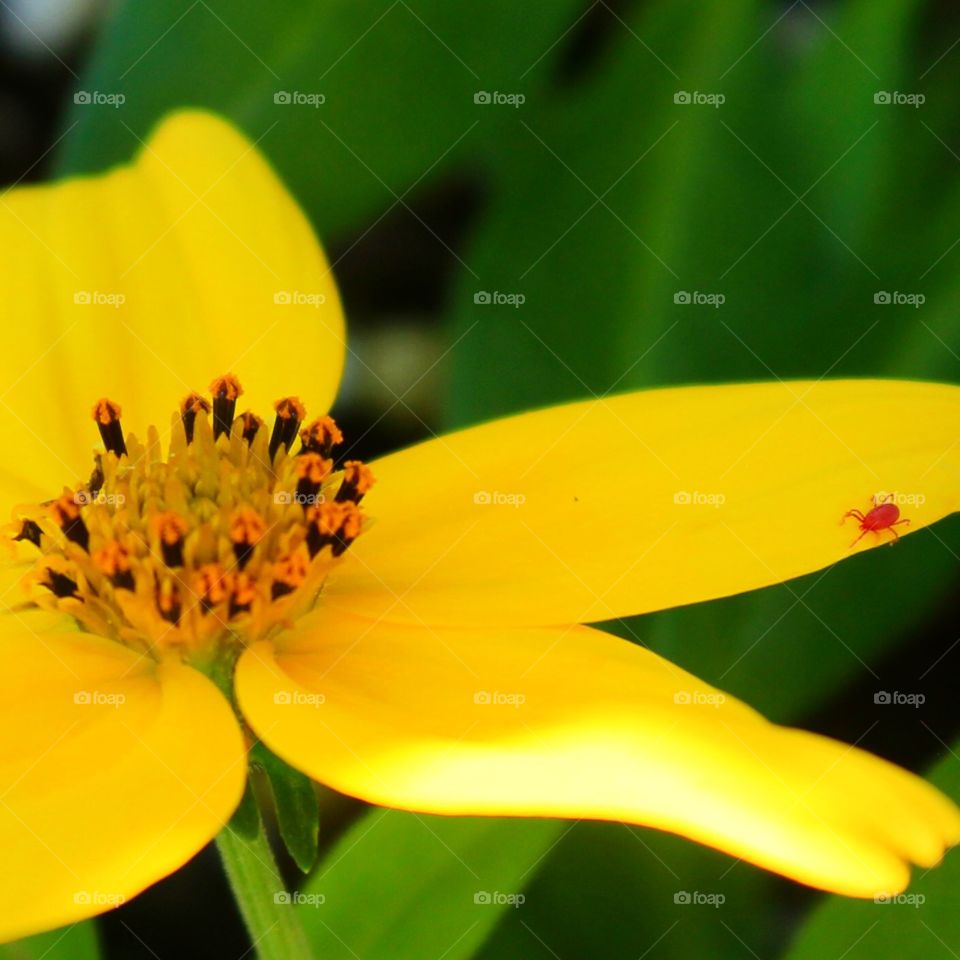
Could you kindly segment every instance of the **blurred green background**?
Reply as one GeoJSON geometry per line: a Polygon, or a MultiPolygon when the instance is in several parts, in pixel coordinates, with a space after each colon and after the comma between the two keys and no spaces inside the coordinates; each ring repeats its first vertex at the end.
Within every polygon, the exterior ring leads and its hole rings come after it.
{"type": "MultiPolygon", "coordinates": [[[[839,0],[833,3],[685,0],[456,4],[439,0],[274,0],[141,0],[113,3],[4,2],[0,106],[6,183],[99,169],[130,157],[162,113],[180,105],[207,106],[233,119],[272,160],[308,213],[329,250],[347,307],[352,347],[345,391],[335,412],[370,457],[445,428],[552,402],[660,384],[800,377],[891,376],[960,380],[960,8],[915,0],[839,0]],[[124,95],[119,108],[82,102],[84,91],[124,95]]],[[[376,960],[485,958],[813,958],[956,957],[960,951],[960,856],[914,882],[914,904],[853,903],[822,896],[677,838],[618,824],[451,820],[375,810],[323,793],[325,858],[305,885],[326,903],[302,909],[319,957],[376,960]],[[475,902],[480,891],[524,895],[522,906],[475,902]],[[721,906],[682,903],[684,892],[723,895],[721,906]]],[[[889,550],[874,551],[811,577],[741,597],[608,625],[744,698],[773,718],[847,739],[931,776],[960,800],[957,602],[960,524],[949,520],[889,550]],[[924,693],[921,709],[876,705],[881,689],[924,693]]],[[[2,949],[0,958],[240,956],[247,944],[210,851],[109,918],[2,949]]]]}

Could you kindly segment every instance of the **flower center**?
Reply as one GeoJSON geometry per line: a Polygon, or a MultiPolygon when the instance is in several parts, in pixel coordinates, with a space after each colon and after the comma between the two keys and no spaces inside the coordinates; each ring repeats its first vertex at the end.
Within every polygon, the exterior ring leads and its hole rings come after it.
{"type": "Polygon", "coordinates": [[[53,500],[21,510],[12,539],[31,542],[40,553],[26,581],[34,603],[70,614],[85,628],[156,656],[175,649],[186,659],[208,659],[241,647],[287,625],[315,605],[327,574],[363,528],[360,502],[374,481],[367,465],[350,459],[335,470],[333,449],[344,439],[332,417],[322,416],[300,429],[306,410],[295,396],[278,400],[272,433],[254,413],[234,414],[242,389],[236,378],[227,374],[211,383],[212,403],[198,393],[186,396],[173,420],[169,453],[164,460],[157,427],[148,427],[145,443],[122,431],[120,405],[102,398],[92,409],[103,443],[89,481],[53,500]],[[300,448],[292,453],[299,432],[300,448]]]}

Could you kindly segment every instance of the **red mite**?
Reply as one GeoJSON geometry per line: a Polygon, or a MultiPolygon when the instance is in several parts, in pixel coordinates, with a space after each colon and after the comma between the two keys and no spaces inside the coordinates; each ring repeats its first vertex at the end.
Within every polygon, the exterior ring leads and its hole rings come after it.
{"type": "Polygon", "coordinates": [[[889,494],[879,498],[875,495],[872,499],[874,506],[864,515],[860,510],[851,509],[842,518],[841,523],[851,516],[859,522],[860,535],[849,545],[852,547],[869,532],[879,533],[884,530],[889,530],[894,536],[892,543],[899,540],[899,535],[894,528],[899,525],[911,523],[909,519],[900,519],[900,510],[896,504],[888,502],[893,494],[889,494]]]}

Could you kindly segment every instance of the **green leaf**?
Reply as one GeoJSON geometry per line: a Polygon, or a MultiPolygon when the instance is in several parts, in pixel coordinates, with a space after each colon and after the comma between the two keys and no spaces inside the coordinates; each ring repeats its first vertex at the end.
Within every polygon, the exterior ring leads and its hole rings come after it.
{"type": "Polygon", "coordinates": [[[319,805],[313,785],[310,779],[284,762],[274,754],[261,742],[257,742],[251,750],[251,763],[260,767],[265,773],[273,795],[280,835],[287,849],[299,868],[306,874],[313,867],[317,856],[319,832],[319,805]]]}
{"type": "Polygon", "coordinates": [[[0,960],[97,960],[100,955],[95,923],[91,920],[51,931],[0,946],[0,960]]]}
{"type": "Polygon", "coordinates": [[[695,957],[740,959],[752,955],[772,957],[778,937],[776,926],[763,920],[775,910],[777,890],[761,870],[667,834],[622,825],[582,822],[574,826],[555,847],[546,864],[526,891],[528,899],[521,909],[506,914],[502,923],[478,955],[483,960],[547,960],[552,956],[630,958],[648,956],[663,960],[688,960],[695,957]]]}
{"type": "MultiPolygon", "coordinates": [[[[917,3],[842,3],[833,17],[798,6],[775,28],[769,7],[748,2],[702,4],[670,1],[640,7],[589,85],[551,101],[537,102],[509,129],[491,209],[464,257],[481,279],[462,274],[452,309],[454,352],[454,417],[459,424],[553,401],[671,383],[825,375],[960,376],[960,364],[948,347],[960,339],[960,286],[953,275],[929,286],[925,311],[873,304],[877,290],[914,290],[920,275],[946,248],[941,220],[955,237],[955,216],[940,210],[929,229],[914,224],[903,194],[918,194],[925,179],[910,165],[944,152],[913,111],[874,104],[877,90],[910,90],[912,39],[917,3]],[[473,303],[477,287],[525,295],[520,308],[473,303]],[[719,292],[727,301],[718,308],[673,303],[676,291],[719,292]],[[722,107],[674,104],[675,90],[724,93],[722,107]],[[508,363],[511,376],[489,376],[508,363]],[[658,55],[643,55],[638,36],[658,55]],[[913,282],[898,263],[913,263],[913,282]]],[[[781,587],[611,627],[648,644],[781,720],[793,720],[839,690],[850,677],[875,672],[881,655],[945,597],[952,584],[959,540],[956,523],[907,539],[899,549],[875,552],[781,587]],[[876,591],[878,578],[899,585],[896,590],[876,591]]],[[[803,504],[784,503],[783,508],[803,519],[803,504]]]]}
{"type": "Polygon", "coordinates": [[[745,700],[775,721],[793,723],[812,714],[819,705],[840,693],[853,676],[879,682],[883,656],[912,631],[953,589],[956,578],[956,556],[960,555],[960,517],[950,517],[933,529],[906,538],[894,548],[866,552],[818,573],[752,594],[686,607],[623,624],[606,625],[614,632],[644,641],[676,663],[745,700]],[[877,583],[895,584],[895,589],[877,590],[877,583]]]}
{"type": "Polygon", "coordinates": [[[254,792],[251,784],[248,779],[240,803],[229,821],[229,826],[247,841],[252,841],[258,836],[261,830],[261,821],[254,792]]]}
{"type": "Polygon", "coordinates": [[[300,894],[300,915],[316,955],[327,960],[415,960],[443,956],[444,960],[467,960],[505,914],[526,908],[517,902],[544,855],[569,824],[555,821],[436,817],[378,809],[362,817],[332,849],[300,894]]]}
{"type": "MultiPolygon", "coordinates": [[[[874,91],[915,89],[917,3],[856,1],[825,8],[799,5],[787,11],[754,4],[661,2],[639,6],[588,84],[537,103],[504,132],[490,208],[463,257],[480,279],[462,273],[450,310],[454,356],[454,422],[461,424],[573,397],[674,383],[852,375],[959,378],[960,292],[953,259],[920,278],[955,239],[960,206],[955,163],[922,123],[937,127],[945,140],[957,71],[940,78],[943,95],[934,116],[873,104],[874,91]],[[926,292],[925,312],[873,304],[881,290],[926,292]],[[727,99],[721,108],[673,105],[673,91],[723,92],[727,99]],[[722,292],[727,301],[718,309],[673,303],[676,291],[722,292]],[[523,294],[522,307],[474,304],[477,290],[523,294]]],[[[653,648],[782,722],[797,722],[855,679],[877,673],[881,659],[950,594],[960,548],[960,521],[950,520],[889,550],[878,550],[777,588],[604,626],[653,648]]],[[[482,954],[489,957],[640,956],[656,942],[656,956],[773,956],[782,922],[773,899],[783,881],[687,842],[646,831],[634,831],[657,855],[635,850],[613,826],[577,827],[557,846],[529,889],[528,911],[508,918],[482,954]],[[703,891],[722,887],[743,913],[670,914],[663,895],[676,887],[670,869],[703,891]]],[[[804,504],[783,503],[803,523],[804,504]]],[[[589,447],[577,469],[590,470],[589,447]]]]}
{"type": "Polygon", "coordinates": [[[476,148],[477,136],[494,136],[513,108],[473,103],[477,91],[510,91],[534,98],[552,58],[544,55],[573,18],[576,0],[526,6],[500,0],[466,7],[437,0],[377,0],[373,2],[282,0],[263,5],[231,0],[208,3],[189,0],[127,0],[111,15],[77,89],[122,94],[126,101],[118,108],[78,103],[68,115],[60,160],[61,172],[92,171],[130,156],[158,118],[170,109],[184,105],[209,107],[236,121],[264,149],[325,236],[375,217],[426,176],[433,177],[476,148]],[[324,96],[319,105],[274,102],[282,93],[324,96]]]}
{"type": "MultiPolygon", "coordinates": [[[[842,957],[846,960],[902,960],[906,957],[951,957],[960,952],[960,912],[957,908],[957,892],[960,888],[960,849],[949,852],[941,865],[931,870],[916,871],[914,880],[905,894],[880,902],[833,898],[826,899],[813,913],[800,931],[786,956],[786,960],[821,960],[826,957],[842,957]]],[[[956,801],[960,803],[960,740],[948,748],[945,756],[931,771],[928,778],[956,801]]]]}

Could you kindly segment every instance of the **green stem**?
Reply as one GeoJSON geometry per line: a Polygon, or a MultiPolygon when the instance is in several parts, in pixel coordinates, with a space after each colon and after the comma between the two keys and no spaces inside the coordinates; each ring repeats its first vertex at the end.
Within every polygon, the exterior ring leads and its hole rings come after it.
{"type": "Polygon", "coordinates": [[[255,836],[251,838],[229,825],[220,832],[216,842],[228,879],[260,960],[299,960],[313,957],[309,945],[281,878],[261,822],[255,836]]]}

